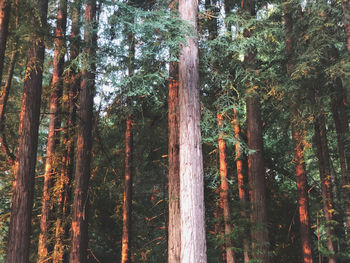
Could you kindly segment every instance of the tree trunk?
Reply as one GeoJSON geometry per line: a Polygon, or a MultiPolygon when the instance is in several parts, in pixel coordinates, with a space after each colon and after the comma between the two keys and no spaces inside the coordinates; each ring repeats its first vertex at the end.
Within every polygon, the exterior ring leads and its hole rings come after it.
{"type": "MultiPolygon", "coordinates": [[[[221,183],[220,188],[220,199],[222,200],[225,231],[226,258],[226,263],[234,263],[235,261],[234,256],[234,252],[232,248],[232,242],[230,236],[232,231],[231,220],[231,213],[229,203],[229,187],[227,179],[227,172],[226,149],[226,144],[225,140],[224,135],[220,130],[219,132],[218,142],[219,152],[220,174],[221,183]]],[[[219,130],[222,128],[222,121],[223,117],[222,114],[217,114],[217,118],[219,130]]]]}
{"type": "Polygon", "coordinates": [[[5,53],[8,34],[8,28],[10,16],[11,5],[11,1],[9,0],[0,0],[0,88],[2,85],[2,77],[4,62],[5,53]]]}
{"type": "MultiPolygon", "coordinates": [[[[180,190],[181,230],[181,262],[191,262],[202,263],[207,261],[206,250],[205,223],[204,190],[203,167],[200,122],[200,104],[198,62],[198,40],[192,37],[187,38],[186,45],[182,45],[180,50],[179,77],[180,132],[180,190]]],[[[188,22],[193,26],[194,32],[197,32],[197,23],[198,1],[194,0],[179,0],[179,10],[180,18],[188,22]]]]}
{"type": "Polygon", "coordinates": [[[328,257],[330,263],[335,263],[336,260],[334,255],[336,251],[336,247],[332,239],[334,234],[332,223],[334,219],[333,210],[332,185],[331,180],[328,145],[326,136],[325,117],[321,107],[319,103],[319,96],[316,92],[312,90],[311,99],[311,103],[318,106],[318,112],[314,116],[315,143],[316,147],[317,156],[319,164],[319,169],[321,182],[321,186],[323,205],[323,209],[325,217],[326,225],[327,247],[330,253],[328,257]]]}
{"type": "MultiPolygon", "coordinates": [[[[178,94],[179,84],[178,63],[173,61],[169,63],[169,79],[168,88],[169,92],[168,99],[168,135],[169,139],[168,146],[168,154],[169,170],[168,174],[169,182],[168,190],[169,206],[168,244],[168,262],[179,263],[181,255],[181,228],[180,205],[180,192],[179,161],[179,99],[178,94]]],[[[172,1],[170,8],[171,11],[176,10],[177,1],[172,1]]]]}
{"type": "MultiPolygon", "coordinates": [[[[72,246],[70,254],[70,263],[83,263],[87,261],[87,247],[88,243],[87,218],[88,194],[88,187],[90,176],[91,153],[92,147],[92,133],[93,111],[93,101],[95,90],[95,64],[90,61],[90,68],[82,70],[82,79],[80,89],[80,99],[79,118],[77,148],[75,175],[75,185],[73,205],[72,226],[72,246]]],[[[85,6],[85,24],[84,40],[86,47],[85,52],[92,61],[95,57],[96,51],[95,51],[97,39],[96,30],[97,26],[96,19],[96,0],[87,0],[85,6]],[[91,32],[91,26],[95,31],[91,32]]]]}
{"type": "MultiPolygon", "coordinates": [[[[247,213],[246,214],[247,200],[247,196],[245,184],[244,182],[243,167],[241,152],[240,143],[240,132],[238,116],[236,107],[235,109],[234,107],[234,115],[233,120],[235,136],[236,141],[235,144],[236,165],[237,175],[238,187],[241,210],[241,217],[248,220],[247,213]]],[[[248,263],[250,259],[249,254],[249,250],[250,250],[249,246],[248,231],[244,231],[243,243],[244,263],[248,263]]]]}
{"type": "Polygon", "coordinates": [[[344,26],[346,38],[346,44],[349,55],[350,53],[350,1],[348,0],[344,0],[343,2],[342,0],[343,12],[344,22],[344,26]]]}
{"type": "MultiPolygon", "coordinates": [[[[44,58],[44,46],[43,37],[31,41],[33,45],[29,48],[24,85],[22,104],[20,116],[19,139],[17,158],[14,165],[14,176],[9,233],[6,263],[26,263],[29,259],[29,250],[31,226],[31,215],[33,202],[34,184],[35,169],[37,148],[42,84],[42,74],[44,58]]],[[[34,4],[39,15],[37,19],[33,19],[34,25],[44,27],[46,23],[48,4],[48,0],[36,0],[34,4]]]]}
{"type": "Polygon", "coordinates": [[[129,115],[126,120],[125,143],[125,171],[124,190],[123,213],[123,223],[122,246],[122,257],[121,262],[124,263],[130,262],[130,245],[131,221],[132,199],[132,142],[133,144],[132,135],[132,125],[133,125],[131,116],[129,115]]]}
{"type": "Polygon", "coordinates": [[[56,149],[59,143],[59,132],[61,120],[59,115],[61,107],[60,107],[63,88],[63,81],[62,77],[64,68],[64,54],[67,13],[67,0],[60,0],[58,4],[57,19],[54,54],[53,67],[52,88],[50,100],[50,118],[48,138],[46,153],[47,157],[45,165],[44,183],[42,199],[42,211],[40,221],[40,227],[41,231],[39,236],[38,253],[38,263],[47,260],[48,256],[52,254],[53,247],[50,244],[50,232],[51,226],[50,222],[52,219],[51,208],[52,200],[51,202],[53,180],[56,176],[58,166],[57,153],[56,149]]]}
{"type": "MultiPolygon", "coordinates": [[[[294,142],[294,161],[296,172],[296,178],[298,198],[299,210],[300,232],[302,247],[302,257],[304,263],[313,263],[312,254],[312,247],[311,232],[309,214],[309,205],[307,189],[307,181],[304,160],[304,153],[305,127],[302,127],[302,120],[299,112],[294,102],[293,101],[290,108],[291,116],[292,135],[294,142]]],[[[285,38],[286,42],[286,60],[287,58],[286,70],[289,78],[291,74],[294,66],[291,61],[293,54],[293,41],[292,37],[293,25],[291,10],[291,6],[286,2],[284,5],[284,21],[286,34],[285,38]]]]}

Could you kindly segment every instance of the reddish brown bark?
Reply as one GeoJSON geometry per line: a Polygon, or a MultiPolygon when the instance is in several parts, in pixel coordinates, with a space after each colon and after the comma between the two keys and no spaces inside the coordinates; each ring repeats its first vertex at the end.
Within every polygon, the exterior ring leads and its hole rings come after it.
{"type": "MultiPolygon", "coordinates": [[[[243,166],[241,150],[240,143],[240,130],[238,117],[237,110],[238,109],[234,108],[233,122],[236,142],[235,143],[235,153],[237,177],[239,195],[241,210],[241,214],[242,218],[247,219],[248,219],[246,211],[247,201],[247,196],[243,172],[243,166]]],[[[249,239],[247,238],[248,234],[248,231],[244,231],[245,238],[244,236],[243,241],[243,243],[244,263],[248,263],[250,259],[249,252],[249,239]]]]}
{"type": "MultiPolygon", "coordinates": [[[[207,261],[206,250],[205,223],[204,192],[203,165],[200,124],[200,103],[199,84],[198,61],[198,40],[192,36],[187,38],[186,45],[182,45],[180,49],[179,76],[180,134],[180,190],[181,232],[181,262],[193,262],[202,263],[207,261]]],[[[193,28],[194,32],[197,32],[198,1],[194,0],[179,0],[179,12],[180,18],[188,22],[193,28]]]]}
{"type": "Polygon", "coordinates": [[[334,230],[332,224],[333,219],[334,221],[334,210],[332,192],[331,172],[330,167],[330,162],[325,122],[325,117],[321,106],[319,102],[320,98],[316,92],[312,90],[311,92],[310,99],[312,104],[317,105],[318,109],[318,112],[314,114],[315,143],[319,167],[321,186],[324,217],[325,215],[326,226],[327,246],[329,253],[328,260],[329,258],[329,263],[335,263],[336,261],[334,254],[336,253],[336,246],[333,240],[334,234],[334,230]]]}
{"type": "MultiPolygon", "coordinates": [[[[231,213],[229,203],[229,187],[227,179],[227,172],[226,149],[226,144],[224,136],[226,136],[220,131],[219,131],[218,144],[219,151],[220,177],[221,181],[220,188],[220,198],[222,201],[225,231],[225,235],[226,257],[226,263],[234,263],[235,261],[234,256],[234,252],[232,248],[232,242],[230,236],[232,231],[231,218],[231,213]]],[[[222,128],[222,122],[223,118],[222,114],[217,114],[217,118],[219,130],[222,128]]]]}
{"type": "MultiPolygon", "coordinates": [[[[307,190],[307,181],[304,160],[304,155],[305,127],[302,127],[302,119],[295,103],[292,103],[290,108],[291,116],[292,135],[294,142],[294,161],[296,172],[296,178],[299,210],[300,232],[302,247],[302,257],[304,263],[313,263],[312,254],[312,247],[311,232],[309,214],[309,206],[307,190]]],[[[289,77],[294,66],[291,62],[293,51],[292,27],[293,23],[292,19],[291,8],[289,4],[285,3],[284,6],[284,21],[286,34],[285,38],[286,44],[286,60],[287,58],[286,70],[289,77]]]]}
{"type": "MultiPolygon", "coordinates": [[[[180,202],[180,192],[179,161],[179,102],[178,91],[179,87],[178,76],[178,62],[169,62],[168,105],[168,158],[169,168],[168,174],[169,184],[168,188],[169,204],[169,213],[168,236],[168,262],[180,263],[181,254],[181,231],[180,202]]],[[[177,6],[177,1],[172,1],[170,7],[171,11],[176,10],[177,6]]]]}
{"type": "Polygon", "coordinates": [[[63,81],[62,76],[64,68],[64,54],[67,13],[67,0],[61,0],[58,4],[57,19],[53,65],[53,71],[50,102],[50,119],[47,145],[46,150],[46,157],[43,192],[42,197],[42,210],[40,220],[40,231],[38,249],[38,262],[46,261],[49,256],[51,255],[53,247],[50,243],[51,216],[51,203],[53,180],[56,177],[58,165],[57,154],[56,149],[59,143],[59,131],[61,119],[59,115],[61,106],[60,106],[63,89],[63,81]]]}
{"type": "Polygon", "coordinates": [[[130,234],[131,220],[132,198],[132,125],[133,125],[131,116],[129,115],[126,120],[125,143],[125,170],[124,189],[123,212],[123,222],[122,245],[122,250],[121,254],[122,254],[121,262],[124,263],[130,262],[130,234]]]}
{"type": "MultiPolygon", "coordinates": [[[[21,111],[20,115],[19,140],[17,158],[14,165],[14,176],[9,233],[6,263],[26,263],[29,259],[29,241],[31,229],[31,214],[33,201],[34,183],[35,169],[37,148],[41,98],[42,82],[42,74],[44,58],[44,46],[43,37],[36,38],[32,40],[32,45],[29,49],[27,62],[21,111]]],[[[32,20],[37,28],[38,25],[45,26],[48,6],[48,0],[38,0],[33,2],[38,12],[38,17],[32,20]]]]}
{"type": "Polygon", "coordinates": [[[342,2],[344,18],[344,26],[346,38],[346,44],[349,55],[350,53],[350,2],[349,0],[346,0],[342,1],[342,2]]]}
{"type": "Polygon", "coordinates": [[[88,188],[90,176],[90,172],[92,141],[93,102],[95,90],[95,64],[91,61],[95,58],[97,37],[96,32],[97,23],[96,22],[96,0],[87,0],[85,4],[85,25],[84,40],[86,47],[85,52],[91,60],[89,69],[82,70],[82,79],[80,89],[80,106],[78,115],[79,117],[76,161],[75,176],[75,184],[73,204],[72,225],[72,245],[70,255],[70,263],[81,263],[87,261],[87,253],[88,237],[87,224],[88,188]]]}
{"type": "Polygon", "coordinates": [[[4,62],[5,53],[8,34],[8,28],[10,16],[11,5],[11,1],[9,0],[0,0],[0,86],[2,86],[2,77],[4,62]]]}

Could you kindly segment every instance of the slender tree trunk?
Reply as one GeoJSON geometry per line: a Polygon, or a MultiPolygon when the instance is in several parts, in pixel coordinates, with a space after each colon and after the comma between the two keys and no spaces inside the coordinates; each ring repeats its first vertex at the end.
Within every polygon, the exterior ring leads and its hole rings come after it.
{"type": "Polygon", "coordinates": [[[132,119],[130,115],[129,115],[126,120],[125,145],[125,173],[124,190],[123,213],[123,223],[122,246],[122,257],[121,262],[123,263],[130,262],[130,237],[132,201],[132,142],[133,144],[132,135],[132,119]]]}
{"type": "MultiPolygon", "coordinates": [[[[223,232],[222,224],[223,210],[223,203],[221,198],[220,195],[216,202],[216,207],[214,211],[214,217],[215,221],[214,228],[214,232],[216,239],[220,238],[221,240],[224,239],[223,232]]],[[[226,250],[224,245],[222,243],[221,248],[221,257],[223,262],[227,261],[226,260],[226,250]]],[[[220,188],[219,187],[217,190],[218,194],[220,190],[220,188]]]]}
{"type": "MultiPolygon", "coordinates": [[[[169,170],[168,174],[169,182],[168,190],[169,202],[169,214],[168,237],[168,262],[179,263],[181,255],[181,228],[180,205],[180,192],[179,161],[179,98],[178,96],[179,86],[178,62],[169,62],[169,79],[168,88],[169,92],[168,97],[168,135],[169,139],[168,146],[168,154],[169,170]]],[[[178,1],[172,1],[171,3],[170,10],[172,11],[176,10],[178,1]]]]}
{"type": "Polygon", "coordinates": [[[328,145],[326,136],[325,117],[321,107],[319,103],[319,95],[312,91],[311,98],[311,103],[318,106],[319,112],[315,114],[314,119],[315,141],[316,149],[319,165],[319,169],[321,182],[321,186],[323,205],[323,209],[325,217],[326,225],[327,247],[329,251],[330,255],[328,257],[330,263],[335,263],[336,261],[335,256],[336,248],[335,244],[332,239],[334,234],[332,223],[334,219],[333,210],[332,185],[331,180],[328,145]]]}
{"type": "MultiPolygon", "coordinates": [[[[312,247],[311,232],[309,214],[309,206],[307,190],[307,181],[304,160],[304,151],[305,129],[302,125],[302,120],[299,112],[294,102],[290,106],[291,117],[292,135],[295,147],[294,150],[294,160],[296,172],[296,178],[298,198],[299,210],[300,232],[302,247],[302,257],[304,263],[313,263],[312,254],[312,247]]],[[[286,70],[289,77],[290,77],[294,65],[290,62],[293,55],[293,40],[292,38],[293,24],[291,11],[291,7],[288,3],[284,3],[284,21],[286,33],[286,55],[287,61],[286,70]]]]}
{"type": "Polygon", "coordinates": [[[343,12],[344,22],[344,26],[346,37],[346,44],[349,55],[350,53],[350,1],[348,0],[344,0],[343,2],[342,0],[343,12]]]}
{"type": "MultiPolygon", "coordinates": [[[[90,171],[92,143],[93,102],[95,90],[95,66],[94,62],[90,61],[90,68],[82,70],[82,79],[80,89],[80,97],[79,120],[77,146],[77,156],[75,172],[75,186],[73,203],[72,226],[72,246],[70,254],[70,263],[83,263],[87,261],[87,247],[88,243],[87,218],[88,194],[88,188],[90,176],[90,171]]],[[[96,0],[87,0],[85,4],[85,24],[84,41],[86,45],[85,52],[91,60],[95,59],[97,38],[96,31],[97,26],[96,19],[96,0]],[[95,30],[92,33],[91,28],[95,30]]]]}
{"type": "Polygon", "coordinates": [[[0,0],[0,88],[2,85],[2,77],[4,62],[5,53],[8,34],[8,28],[10,16],[11,5],[11,1],[9,0],[0,0]]]}
{"type": "Polygon", "coordinates": [[[40,221],[40,227],[41,231],[39,236],[38,253],[38,262],[44,262],[52,253],[53,248],[49,241],[50,237],[51,222],[51,202],[53,180],[56,176],[58,166],[57,153],[56,149],[59,143],[59,131],[61,120],[59,115],[60,113],[60,107],[63,88],[63,81],[62,77],[64,68],[65,40],[67,13],[67,0],[60,0],[58,4],[57,19],[53,67],[53,72],[50,102],[50,118],[48,138],[46,153],[47,157],[45,166],[44,185],[42,199],[42,211],[40,221]]]}
{"type": "MultiPolygon", "coordinates": [[[[200,122],[200,107],[199,84],[198,61],[198,40],[192,37],[188,37],[186,45],[181,46],[180,52],[179,75],[180,134],[180,190],[181,230],[181,262],[191,262],[202,263],[207,261],[206,250],[205,223],[204,190],[203,167],[200,122]]],[[[194,32],[197,32],[197,23],[198,1],[194,0],[179,0],[179,10],[180,18],[188,22],[193,26],[194,32]]]]}
{"type": "MultiPolygon", "coordinates": [[[[248,219],[246,211],[247,203],[247,196],[246,189],[244,181],[243,168],[242,157],[240,143],[240,132],[238,116],[236,107],[235,109],[234,107],[234,118],[233,120],[235,136],[236,141],[235,146],[236,164],[237,176],[239,196],[240,199],[241,213],[242,218],[247,219],[248,219]]],[[[243,243],[244,263],[248,263],[250,259],[249,254],[249,250],[250,250],[249,246],[248,231],[244,231],[243,243]]]]}
{"type": "MultiPolygon", "coordinates": [[[[229,203],[229,187],[227,179],[227,172],[226,149],[226,144],[225,140],[224,135],[220,130],[219,133],[218,142],[219,152],[220,174],[221,183],[220,190],[220,199],[222,199],[225,230],[225,234],[226,256],[226,263],[234,263],[235,261],[234,256],[234,252],[232,248],[232,242],[230,236],[232,231],[231,220],[231,213],[229,203]]],[[[222,122],[223,118],[222,114],[217,114],[217,118],[219,130],[222,128],[222,122]]]]}
{"type": "MultiPolygon", "coordinates": [[[[29,259],[29,241],[31,229],[31,216],[33,201],[35,168],[38,138],[38,134],[40,111],[42,83],[42,74],[45,48],[42,36],[41,38],[33,40],[32,45],[29,49],[28,54],[28,59],[26,67],[26,72],[20,118],[19,135],[19,141],[17,157],[14,166],[14,177],[11,208],[11,213],[6,263],[26,263],[29,259]]],[[[48,0],[36,0],[34,4],[39,15],[37,19],[32,19],[35,26],[41,25],[43,28],[46,24],[46,20],[48,5],[48,0]]]]}

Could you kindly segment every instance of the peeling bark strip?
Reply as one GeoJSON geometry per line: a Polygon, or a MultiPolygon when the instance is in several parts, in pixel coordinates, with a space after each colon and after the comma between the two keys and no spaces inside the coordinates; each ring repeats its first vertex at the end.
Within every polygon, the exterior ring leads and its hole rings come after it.
{"type": "MultiPolygon", "coordinates": [[[[179,82],[178,63],[173,61],[169,63],[169,72],[168,95],[168,157],[169,169],[168,174],[169,184],[168,188],[169,204],[169,213],[168,236],[168,262],[179,263],[181,254],[181,228],[180,205],[180,192],[179,161],[179,99],[178,95],[179,89],[179,82]]],[[[171,2],[170,8],[171,12],[177,9],[177,0],[171,2]]]]}
{"type": "Polygon", "coordinates": [[[226,149],[226,143],[224,138],[224,134],[220,130],[222,127],[222,122],[223,118],[222,114],[217,114],[217,118],[219,130],[219,135],[218,140],[219,154],[219,158],[220,170],[219,168],[221,182],[220,189],[220,197],[222,205],[223,211],[225,230],[225,235],[226,257],[226,263],[234,263],[235,261],[234,256],[234,252],[232,248],[232,242],[230,236],[232,231],[231,220],[231,213],[229,203],[229,187],[227,179],[227,172],[226,149]]]}
{"type": "MultiPolygon", "coordinates": [[[[29,241],[31,229],[31,216],[33,200],[35,167],[37,150],[40,109],[42,84],[42,75],[45,49],[42,36],[39,40],[37,38],[32,41],[32,45],[28,52],[28,61],[26,67],[22,104],[20,116],[18,153],[14,166],[14,176],[9,233],[8,247],[6,259],[6,263],[27,263],[29,260],[29,241]]],[[[48,0],[35,0],[34,4],[39,15],[37,19],[32,19],[35,26],[41,25],[44,27],[46,23],[48,4],[48,0]]]]}
{"type": "MultiPolygon", "coordinates": [[[[199,85],[198,62],[198,38],[192,36],[187,39],[186,45],[181,46],[180,54],[179,73],[179,88],[180,122],[180,190],[181,232],[181,262],[202,263],[207,261],[206,253],[204,193],[203,166],[200,124],[200,106],[199,85]]],[[[197,31],[197,19],[198,1],[194,0],[179,0],[179,10],[180,18],[190,23],[193,27],[195,35],[197,31]]]]}
{"type": "Polygon", "coordinates": [[[124,263],[130,262],[130,245],[131,221],[132,199],[132,143],[133,145],[132,128],[133,122],[131,116],[129,115],[126,120],[125,143],[125,174],[124,189],[123,212],[123,222],[122,245],[122,253],[121,251],[122,257],[121,262],[124,263]]]}
{"type": "Polygon", "coordinates": [[[72,246],[70,256],[70,263],[85,263],[87,260],[87,253],[88,237],[87,224],[88,188],[90,176],[90,172],[92,141],[93,102],[95,90],[95,65],[92,61],[95,57],[96,52],[95,48],[97,36],[96,10],[96,0],[87,0],[85,6],[85,23],[84,40],[86,47],[85,51],[91,61],[89,69],[82,70],[82,79],[80,89],[80,102],[77,147],[77,155],[75,175],[75,184],[72,221],[72,246]]]}

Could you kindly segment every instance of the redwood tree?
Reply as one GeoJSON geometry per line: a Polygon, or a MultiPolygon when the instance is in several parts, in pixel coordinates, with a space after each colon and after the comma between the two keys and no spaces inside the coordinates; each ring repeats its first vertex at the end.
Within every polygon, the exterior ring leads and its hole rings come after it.
{"type": "MultiPolygon", "coordinates": [[[[200,107],[198,62],[198,40],[196,36],[188,36],[185,44],[181,46],[180,51],[179,74],[179,94],[180,116],[180,124],[179,128],[180,134],[180,192],[181,230],[181,262],[196,262],[201,263],[207,261],[206,251],[204,193],[203,166],[200,123],[200,107]]],[[[197,28],[198,0],[179,0],[179,12],[180,18],[188,22],[196,35],[197,28]]]]}
{"type": "MultiPolygon", "coordinates": [[[[28,51],[26,69],[24,83],[22,104],[20,116],[19,137],[19,142],[17,156],[14,166],[14,177],[11,208],[11,212],[6,263],[24,263],[29,261],[29,241],[31,229],[31,215],[33,202],[34,184],[35,169],[37,148],[41,98],[42,84],[42,75],[45,49],[43,36],[39,34],[39,39],[35,32],[33,32],[33,37],[31,41],[31,45],[28,51]]],[[[32,3],[38,14],[38,16],[33,17],[31,21],[33,28],[37,28],[42,32],[46,25],[46,21],[48,5],[48,0],[37,0],[32,3]]]]}
{"type": "Polygon", "coordinates": [[[8,34],[8,28],[10,17],[11,5],[11,1],[9,0],[0,0],[0,87],[2,83],[2,77],[4,62],[5,53],[8,34]]]}

